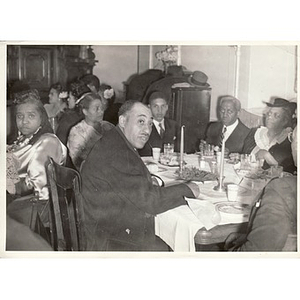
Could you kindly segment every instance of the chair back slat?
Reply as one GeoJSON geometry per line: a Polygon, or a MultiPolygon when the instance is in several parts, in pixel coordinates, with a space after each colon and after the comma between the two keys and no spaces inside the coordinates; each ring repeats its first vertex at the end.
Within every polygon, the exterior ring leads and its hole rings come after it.
{"type": "Polygon", "coordinates": [[[51,231],[52,240],[54,249],[58,251],[66,250],[67,251],[76,251],[85,250],[85,238],[83,228],[83,209],[82,207],[80,190],[81,186],[81,180],[80,175],[77,171],[58,164],[53,161],[50,157],[46,168],[50,190],[50,198],[51,218],[52,222],[51,231]]]}

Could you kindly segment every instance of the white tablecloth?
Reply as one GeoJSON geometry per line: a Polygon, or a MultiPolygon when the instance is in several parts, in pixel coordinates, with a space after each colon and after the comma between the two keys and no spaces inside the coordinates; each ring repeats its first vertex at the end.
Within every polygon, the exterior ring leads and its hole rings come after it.
{"type": "MultiPolygon", "coordinates": [[[[225,192],[217,192],[212,189],[218,182],[209,182],[203,183],[197,182],[200,188],[201,196],[197,199],[192,199],[186,198],[188,205],[183,205],[176,208],[157,215],[155,219],[155,234],[167,243],[174,251],[189,252],[195,251],[194,237],[198,230],[204,227],[209,230],[215,226],[231,223],[239,223],[245,221],[245,218],[237,219],[236,216],[226,216],[219,213],[216,209],[216,203],[227,201],[227,196],[225,192]]],[[[163,166],[158,163],[159,170],[156,174],[162,178],[167,186],[179,182],[175,173],[177,168],[163,166]]],[[[240,179],[235,172],[232,164],[225,164],[224,169],[225,183],[239,183],[240,179]]],[[[185,155],[184,159],[187,165],[195,166],[199,167],[198,155],[197,154],[185,155]]],[[[253,199],[249,194],[249,190],[241,188],[239,194],[243,196],[243,199],[253,199]],[[248,198],[244,196],[249,196],[248,198]]],[[[153,161],[151,157],[142,158],[146,164],[153,161]]],[[[204,170],[211,171],[208,162],[207,162],[204,170]]]]}
{"type": "Polygon", "coordinates": [[[178,207],[171,210],[165,212],[156,216],[155,221],[155,234],[167,243],[174,251],[191,252],[195,251],[194,237],[198,230],[205,226],[195,215],[187,205],[183,205],[178,207]]]}

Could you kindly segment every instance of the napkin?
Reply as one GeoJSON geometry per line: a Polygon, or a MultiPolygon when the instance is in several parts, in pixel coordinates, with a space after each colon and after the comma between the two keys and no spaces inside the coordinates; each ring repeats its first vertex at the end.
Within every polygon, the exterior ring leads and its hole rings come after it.
{"type": "Polygon", "coordinates": [[[155,218],[155,234],[167,243],[174,251],[187,252],[195,252],[195,245],[194,238],[198,230],[204,227],[204,224],[197,218],[188,205],[182,205],[158,215],[155,218]]]}
{"type": "Polygon", "coordinates": [[[227,195],[225,191],[223,192],[219,192],[214,190],[214,187],[218,185],[218,182],[216,181],[212,181],[210,182],[200,183],[199,186],[200,190],[200,194],[199,199],[207,200],[211,200],[211,202],[214,202],[227,201],[227,195]]]}
{"type": "Polygon", "coordinates": [[[216,210],[216,206],[212,203],[208,201],[202,201],[197,199],[187,198],[186,197],[186,201],[187,201],[189,206],[195,215],[204,225],[207,231],[208,230],[209,230],[217,225],[221,222],[221,216],[218,210],[216,210]]]}

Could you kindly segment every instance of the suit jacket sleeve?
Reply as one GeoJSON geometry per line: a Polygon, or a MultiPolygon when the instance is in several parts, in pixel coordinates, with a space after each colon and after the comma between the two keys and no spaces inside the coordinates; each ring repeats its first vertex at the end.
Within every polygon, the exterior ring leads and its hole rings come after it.
{"type": "Polygon", "coordinates": [[[111,180],[111,184],[114,185],[115,192],[123,199],[129,201],[143,211],[147,212],[154,215],[176,207],[185,204],[184,196],[190,197],[194,197],[192,191],[184,184],[176,185],[168,187],[159,187],[152,184],[151,176],[146,167],[142,164],[138,164],[130,149],[125,153],[117,152],[112,160],[112,167],[110,171],[111,180]],[[124,165],[124,161],[126,161],[126,165],[124,165]]]}
{"type": "Polygon", "coordinates": [[[255,139],[254,141],[254,136],[257,129],[258,128],[252,128],[248,134],[244,141],[244,145],[242,151],[242,153],[246,154],[250,154],[253,149],[255,148],[256,144],[255,139]]]}
{"type": "Polygon", "coordinates": [[[280,181],[283,179],[278,179],[270,182],[265,189],[261,199],[261,204],[258,209],[254,208],[255,212],[252,223],[250,219],[250,226],[248,235],[245,242],[237,251],[280,251],[284,246],[288,235],[291,231],[292,224],[291,223],[293,213],[296,209],[296,192],[291,192],[291,186],[280,181]]]}

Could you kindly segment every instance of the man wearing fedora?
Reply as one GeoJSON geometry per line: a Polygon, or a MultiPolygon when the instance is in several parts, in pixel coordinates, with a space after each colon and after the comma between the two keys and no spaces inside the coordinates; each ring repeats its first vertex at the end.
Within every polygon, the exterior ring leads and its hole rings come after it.
{"type": "Polygon", "coordinates": [[[178,131],[178,127],[176,121],[165,117],[168,110],[167,96],[164,93],[159,91],[155,91],[150,95],[149,100],[149,105],[153,118],[153,122],[152,131],[150,135],[149,139],[143,148],[138,150],[140,156],[152,156],[152,148],[161,148],[161,151],[163,151],[163,144],[170,143],[174,144],[174,150],[178,152],[178,145],[177,141],[178,131]]]}
{"type": "Polygon", "coordinates": [[[206,133],[206,137],[205,139],[207,143],[220,147],[223,141],[225,141],[225,146],[227,153],[242,153],[244,141],[250,130],[247,126],[246,126],[240,121],[239,116],[241,108],[241,104],[239,100],[232,96],[225,96],[221,99],[218,111],[220,121],[210,123],[207,128],[206,133]]]}

